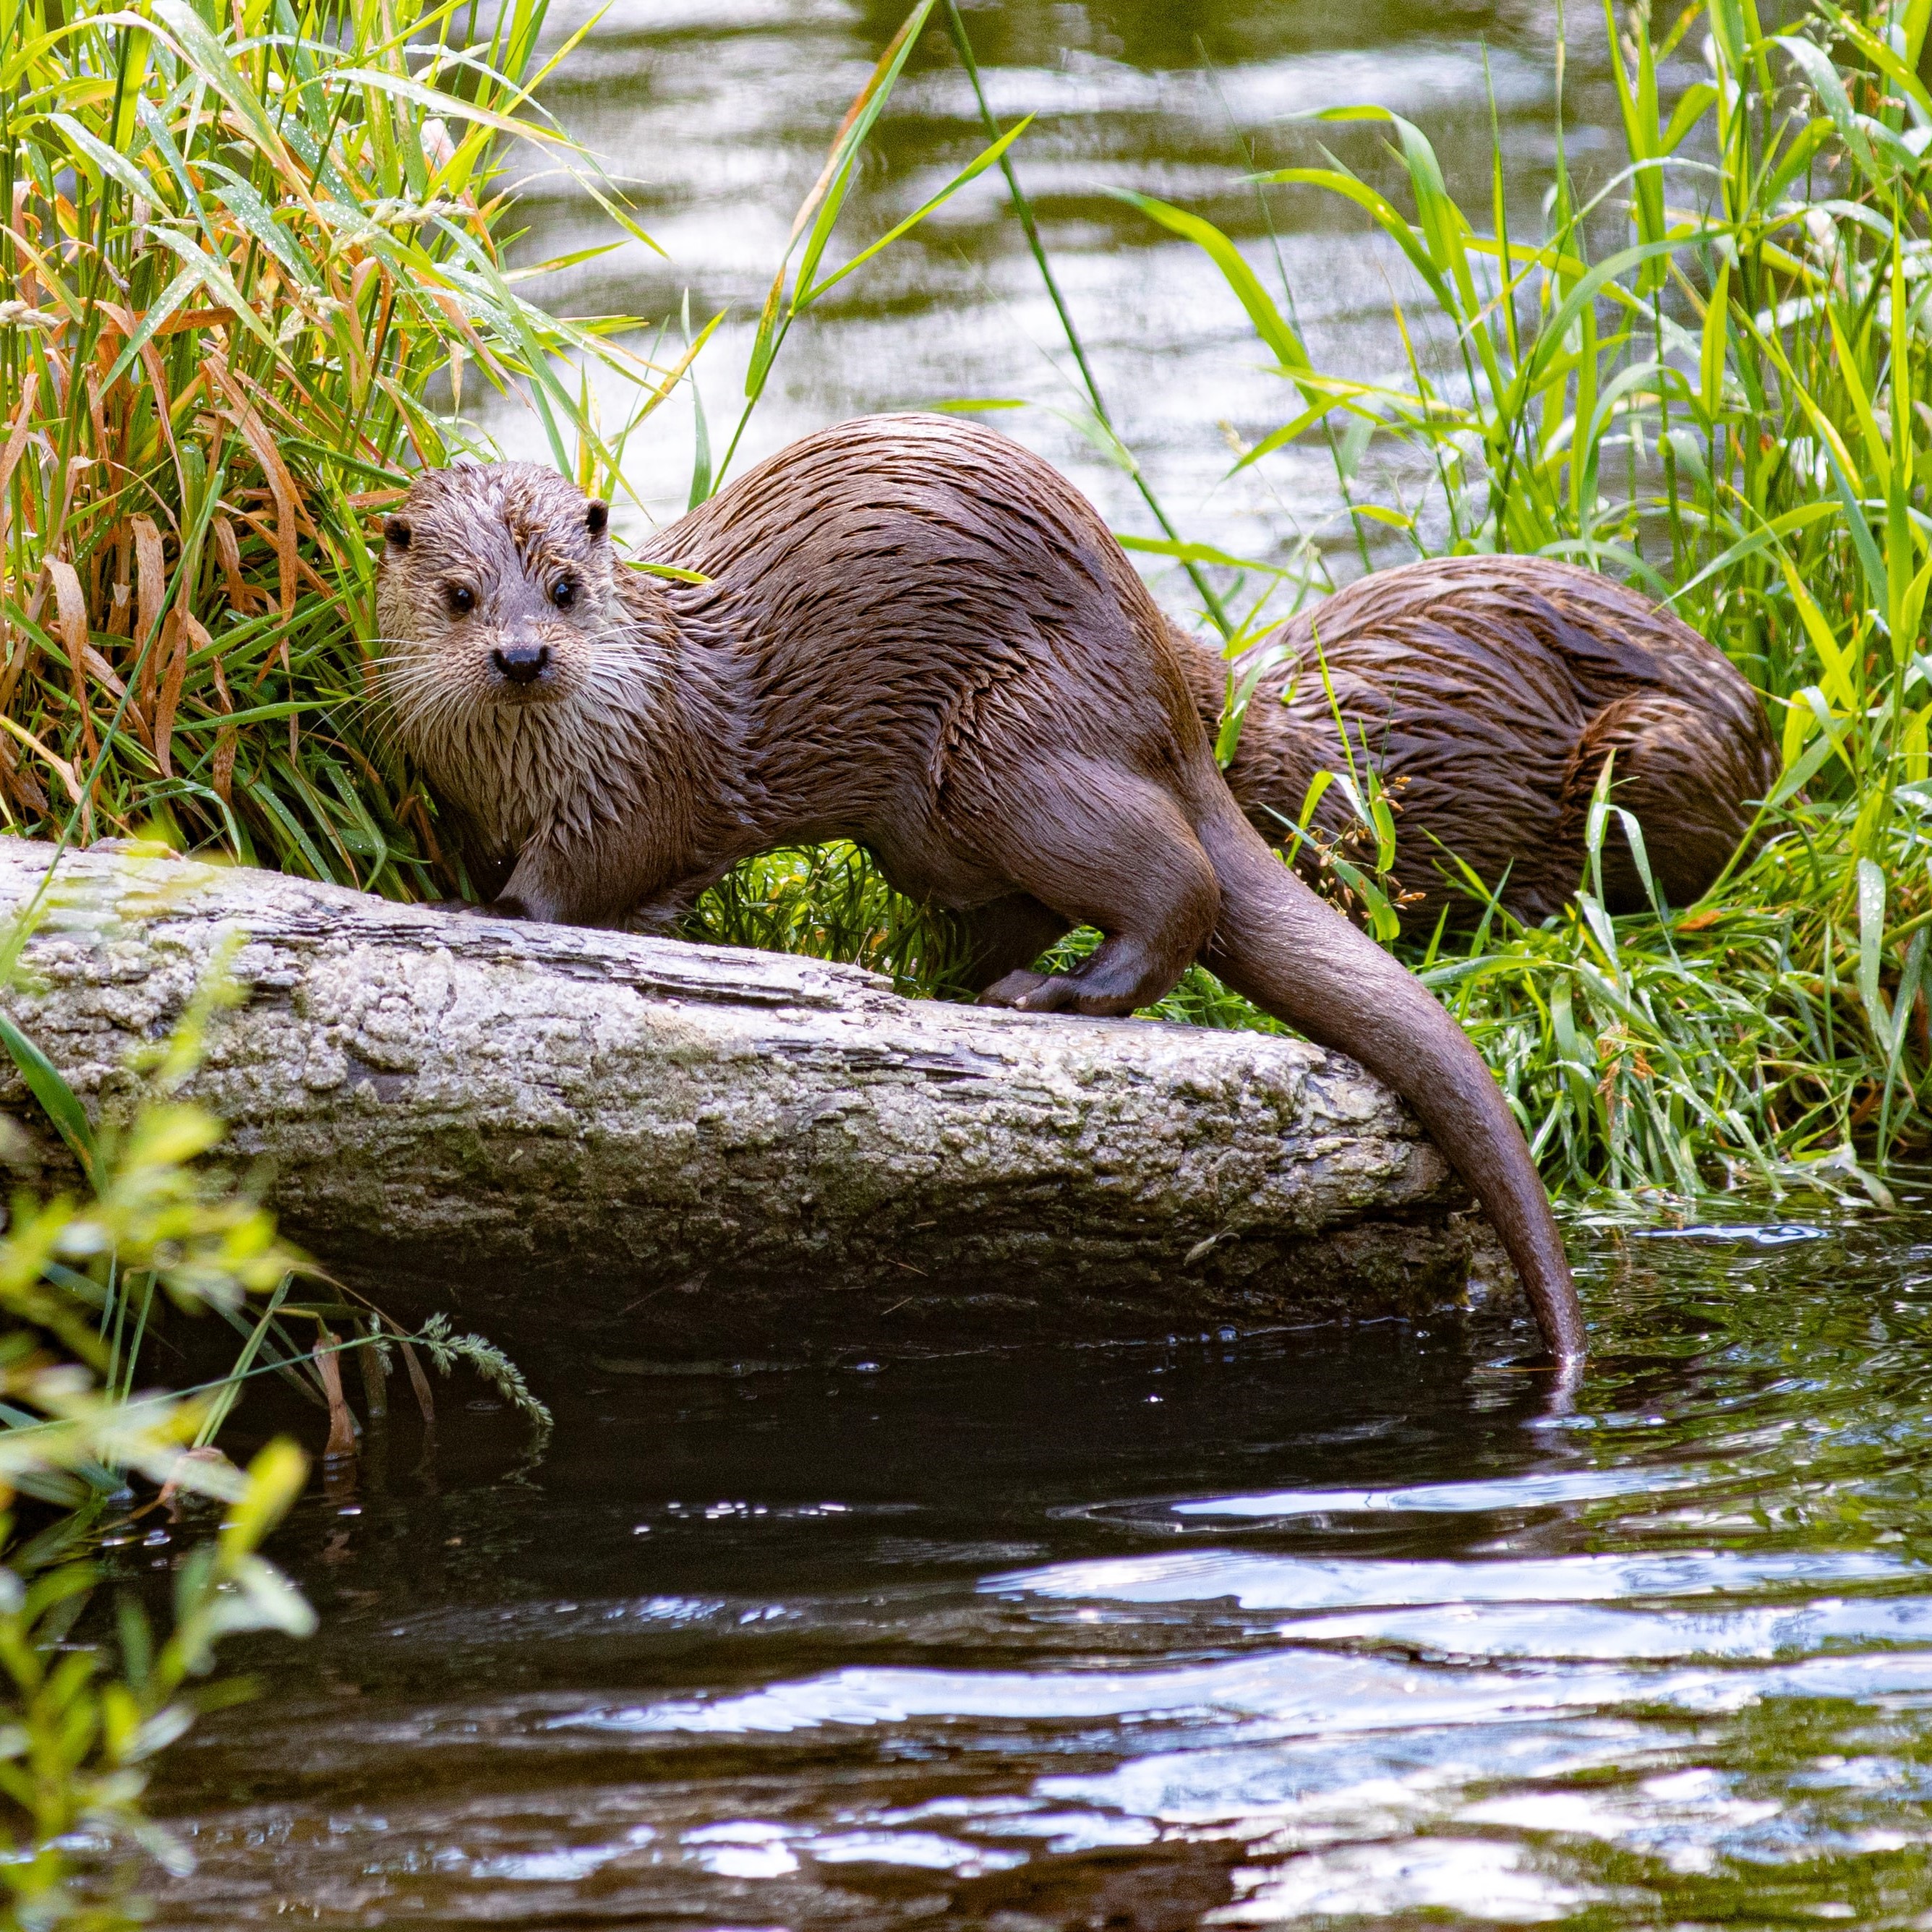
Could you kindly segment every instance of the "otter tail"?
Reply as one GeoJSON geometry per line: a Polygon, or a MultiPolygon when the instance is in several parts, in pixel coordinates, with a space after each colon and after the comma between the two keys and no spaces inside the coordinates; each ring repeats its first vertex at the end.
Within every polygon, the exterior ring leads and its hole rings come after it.
{"type": "Polygon", "coordinates": [[[1480,1202],[1517,1270],[1550,1352],[1566,1368],[1581,1363],[1586,1346],[1581,1309],[1547,1196],[1520,1130],[1489,1070],[1462,1029],[1412,974],[1313,893],[1276,857],[1245,820],[1231,810],[1214,813],[1197,830],[1222,885],[1221,914],[1206,961],[1234,989],[1316,1042],[1351,1056],[1400,1094],[1480,1202]]]}

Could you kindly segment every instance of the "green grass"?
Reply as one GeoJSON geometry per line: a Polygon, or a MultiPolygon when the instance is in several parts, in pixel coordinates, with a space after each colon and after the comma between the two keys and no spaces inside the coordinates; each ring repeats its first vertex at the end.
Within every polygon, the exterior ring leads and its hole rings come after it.
{"type": "Polygon", "coordinates": [[[532,100],[545,0],[507,0],[492,10],[350,0],[154,1],[142,14],[54,0],[10,0],[0,11],[0,207],[18,212],[0,233],[0,294],[13,308],[0,329],[0,821],[25,832],[122,832],[156,820],[246,859],[407,898],[455,888],[424,795],[388,749],[368,703],[375,656],[370,530],[412,470],[475,446],[458,406],[482,382],[522,392],[546,427],[556,461],[595,488],[609,487],[623,439],[600,434],[574,358],[602,358],[635,378],[641,417],[672,377],[612,343],[622,319],[575,325],[532,307],[504,264],[508,160],[532,146],[575,171],[628,229],[622,211],[532,100]]]}
{"type": "MultiPolygon", "coordinates": [[[[1784,750],[1784,773],[1760,815],[1764,845],[1696,904],[1612,920],[1587,878],[1567,912],[1532,930],[1494,910],[1465,950],[1405,952],[1469,1030],[1499,1077],[1552,1184],[1577,1192],[1805,1184],[1886,1198],[1882,1170],[1932,1136],[1932,1042],[1923,982],[1932,904],[1927,588],[1932,581],[1932,382],[1927,373],[1932,286],[1932,98],[1919,78],[1932,6],[1921,0],[1854,16],[1821,6],[1799,32],[1767,34],[1749,0],[1720,0],[1660,23],[1612,20],[1624,153],[1582,183],[1558,155],[1536,215],[1509,204],[1498,148],[1488,206],[1469,212],[1451,200],[1426,135],[1383,110],[1337,108],[1307,126],[1307,164],[1258,177],[1261,193],[1345,198],[1405,256],[1413,290],[1390,314],[1387,371],[1320,369],[1293,324],[1293,289],[1269,290],[1226,236],[1186,209],[1130,194],[1149,218],[1206,250],[1250,320],[1283,388],[1284,418],[1236,467],[1299,442],[1327,448],[1363,552],[1540,554],[1581,560],[1642,585],[1724,646],[1765,697],[1784,750]],[[1666,112],[1658,96],[1660,63],[1708,32],[1708,73],[1666,112]],[[1347,123],[1384,136],[1373,170],[1352,169],[1321,144],[1347,123]]],[[[1244,649],[1270,618],[1246,594],[1266,571],[1232,574],[1204,548],[1143,544],[1213,576],[1202,615],[1244,649]]],[[[1204,1024],[1268,1024],[1196,969],[1160,1011],[1204,1024]]],[[[825,931],[893,916],[877,881],[841,875],[851,904],[818,911],[825,931]]]]}
{"type": "MultiPolygon", "coordinates": [[[[1469,949],[1411,956],[1489,1056],[1554,1184],[1690,1192],[1737,1180],[1857,1185],[1932,1136],[1932,1045],[1922,984],[1932,914],[1926,596],[1932,577],[1932,385],[1928,377],[1932,100],[1920,78],[1932,0],[1814,14],[1791,33],[1766,33],[1750,0],[1720,0],[1651,19],[1614,20],[1623,153],[1582,178],[1558,157],[1533,206],[1506,195],[1499,154],[1486,202],[1457,206],[1422,130],[1379,110],[1336,110],[1305,124],[1302,164],[1257,179],[1262,196],[1344,199],[1409,265],[1379,368],[1322,369],[1296,330],[1292,289],[1268,287],[1227,238],[1189,211],[1132,195],[1148,218],[1208,252],[1268,353],[1283,406],[1242,466],[1298,442],[1328,449],[1361,548],[1533,552],[1580,559],[1667,596],[1764,691],[1786,753],[1761,851],[1699,905],[1610,921],[1592,894],[1534,931],[1494,914],[1469,949]],[[1708,72],[1666,111],[1659,70],[1709,36],[1708,72]]],[[[0,14],[0,820],[23,833],[84,838],[160,823],[184,842],[408,898],[462,889],[428,799],[374,717],[370,530],[411,470],[474,445],[460,404],[485,382],[526,400],[562,469],[615,490],[628,430],[686,376],[716,320],[668,362],[623,317],[564,321],[535,308],[506,263],[520,151],[573,169],[609,212],[612,244],[639,237],[618,196],[540,106],[542,0],[443,8],[356,0],[154,0],[144,15],[17,0],[0,14]],[[636,404],[622,424],[599,424],[584,367],[595,359],[628,376],[636,404]]],[[[946,921],[898,900],[849,848],[753,861],[700,905],[692,934],[865,961],[912,991],[947,992],[955,960],[946,921]]],[[[970,68],[964,17],[920,0],[839,126],[765,302],[738,422],[694,464],[695,496],[717,488],[794,320],[912,224],[848,247],[836,230],[868,140],[919,37],[945,23],[970,68]]],[[[1190,544],[1150,491],[1157,550],[1187,572],[1204,622],[1237,646],[1269,621],[1268,578],[1190,544]]],[[[1024,140],[986,116],[987,147],[914,221],[982,171],[1001,170],[1104,432],[1109,419],[1021,185],[1024,140]]],[[[1264,1023],[1197,970],[1161,1011],[1207,1024],[1264,1023]]]]}
{"type": "MultiPolygon", "coordinates": [[[[96,1126],[59,1072],[11,1022],[0,1017],[0,1042],[75,1158],[82,1183],[77,1193],[12,1190],[0,1249],[0,1925],[119,1932],[147,1917],[136,1888],[150,1859],[184,1870],[192,1857],[142,1809],[153,1759],[202,1713],[250,1694],[246,1682],[209,1680],[220,1640],[247,1630],[310,1631],[314,1614],[259,1546],[302,1492],[311,1461],[292,1441],[278,1437],[239,1469],[217,1440],[252,1382],[277,1374],[314,1406],[314,1435],[326,1456],[355,1456],[358,1430],[343,1386],[343,1357],[358,1358],[368,1427],[384,1429],[389,1360],[399,1352],[430,1431],[434,1403],[421,1358],[445,1376],[464,1363],[526,1416],[541,1446],[550,1416],[502,1351],[436,1316],[412,1333],[332,1282],[281,1238],[254,1184],[210,1162],[224,1136],[221,1122],[179,1094],[203,1054],[210,1018],[238,994],[224,970],[206,980],[165,1042],[143,1052],[146,1094],[124,1125],[96,1126]],[[111,1617],[87,1608],[106,1580],[100,1545],[172,1498],[226,1508],[225,1520],[186,1550],[174,1576],[172,1616],[158,1633],[135,1592],[121,1589],[111,1617]],[[244,1339],[227,1372],[198,1388],[155,1390],[152,1340],[168,1308],[226,1319],[244,1339]],[[160,1492],[137,1502],[137,1480],[160,1492]]],[[[16,1122],[0,1120],[0,1158],[18,1163],[28,1151],[16,1122]]],[[[18,922],[0,938],[0,971],[12,979],[26,927],[18,922]]]]}
{"type": "Polygon", "coordinates": [[[1932,1053],[1922,988],[1928,917],[1928,735],[1932,700],[1924,618],[1932,569],[1932,380],[1928,380],[1932,100],[1918,76],[1932,7],[1919,0],[1853,15],[1821,4],[1798,31],[1766,34],[1750,0],[1715,0],[1660,22],[1608,16],[1624,150],[1585,188],[1558,154],[1540,219],[1508,202],[1498,152],[1487,208],[1458,207],[1422,130],[1378,109],[1336,109],[1308,129],[1308,163],[1262,177],[1264,190],[1347,199],[1406,258],[1414,297],[1390,316],[1390,374],[1318,369],[1280,304],[1218,233],[1185,212],[1137,196],[1149,216],[1208,250],[1274,358],[1288,411],[1241,466],[1300,438],[1325,438],[1358,526],[1423,554],[1511,551],[1578,559],[1642,585],[1720,644],[1764,694],[1784,742],[1784,775],[1762,810],[1763,850],[1694,906],[1611,921],[1585,879],[1573,910],[1532,932],[1497,917],[1463,956],[1417,961],[1479,1041],[1555,1183],[1695,1191],[1718,1181],[1850,1176],[1925,1142],[1932,1053]],[[1333,124],[1377,124],[1403,206],[1318,144],[1333,124]],[[1658,98],[1659,64],[1694,34],[1709,35],[1707,73],[1666,112],[1658,98]],[[1377,487],[1390,473],[1425,479],[1406,496],[1377,487]]]}

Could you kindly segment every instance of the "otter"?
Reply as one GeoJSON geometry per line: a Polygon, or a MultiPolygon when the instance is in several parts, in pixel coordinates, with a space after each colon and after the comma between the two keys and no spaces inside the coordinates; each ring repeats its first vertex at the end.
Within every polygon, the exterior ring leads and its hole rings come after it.
{"type": "Polygon", "coordinates": [[[473,882],[502,914],[585,926],[669,922],[740,859],[774,847],[844,838],[868,850],[898,890],[959,911],[969,936],[971,984],[986,1002],[1026,1011],[1124,1016],[1162,997],[1197,958],[1268,1012],[1368,1067],[1402,1094],[1482,1203],[1521,1277],[1550,1354],[1574,1368],[1586,1346],[1579,1301],[1547,1197],[1514,1116],[1468,1036],[1418,980],[1299,880],[1246,819],[1221,775],[1168,624],[1097,512],[1052,468],[1004,436],[942,416],[904,414],[849,421],[791,445],[656,536],[640,556],[702,580],[648,574],[622,563],[608,536],[607,507],[544,468],[510,463],[422,473],[386,524],[377,584],[384,686],[399,740],[455,825],[473,882]],[[1098,927],[1102,943],[1069,972],[1034,970],[1040,955],[1076,925],[1098,927]]]}
{"type": "MultiPolygon", "coordinates": [[[[1319,870],[1320,848],[1346,838],[1357,820],[1339,788],[1324,792],[1311,816],[1313,842],[1293,836],[1316,772],[1374,771],[1396,811],[1395,901],[1406,932],[1421,935],[1474,926],[1484,909],[1454,861],[1462,861],[1513,916],[1533,924],[1560,908],[1585,875],[1588,811],[1606,757],[1612,755],[1611,801],[1636,818],[1654,881],[1669,906],[1687,908],[1709,890],[1753,829],[1754,806],[1768,794],[1779,771],[1779,756],[1759,696],[1722,653],[1668,610],[1598,574],[1541,556],[1481,556],[1420,561],[1360,579],[1267,635],[1231,668],[1238,684],[1261,665],[1226,776],[1238,803],[1272,845],[1292,844],[1298,869],[1311,880],[1319,870]]],[[[1618,820],[1612,817],[1600,852],[1604,896],[1612,914],[1642,910],[1651,902],[1618,820]]],[[[1230,667],[1183,632],[1184,659],[1204,724],[1217,729],[1230,667]]]]}

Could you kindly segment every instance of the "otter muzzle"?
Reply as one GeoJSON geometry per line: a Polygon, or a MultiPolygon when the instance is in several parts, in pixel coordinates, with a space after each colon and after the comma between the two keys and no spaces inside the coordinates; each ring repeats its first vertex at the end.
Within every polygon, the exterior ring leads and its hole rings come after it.
{"type": "Polygon", "coordinates": [[[548,645],[540,643],[517,643],[497,647],[491,653],[491,662],[500,674],[514,685],[530,686],[542,676],[551,661],[548,645]]]}

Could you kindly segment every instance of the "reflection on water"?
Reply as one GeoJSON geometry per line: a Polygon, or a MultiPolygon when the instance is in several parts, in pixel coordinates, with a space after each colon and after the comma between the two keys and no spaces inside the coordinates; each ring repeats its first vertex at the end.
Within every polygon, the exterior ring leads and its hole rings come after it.
{"type": "MultiPolygon", "coordinates": [[[[1303,326],[1319,365],[1358,378],[1394,374],[1404,352],[1389,314],[1396,293],[1427,352],[1428,308],[1395,248],[1371,236],[1366,217],[1311,188],[1244,186],[1251,168],[1321,164],[1323,145],[1391,190],[1399,176],[1374,128],[1293,128],[1289,118],[1346,103],[1375,102],[1418,120],[1438,147],[1450,184],[1474,208],[1490,207],[1492,96],[1516,220],[1535,232],[1556,147],[1552,0],[1468,0],[1324,8],[1234,0],[1010,0],[967,14],[1000,122],[1038,116],[1015,154],[1108,406],[1125,438],[1186,535],[1250,556],[1285,557],[1300,532],[1322,531],[1351,574],[1329,454],[1299,444],[1229,481],[1232,438],[1258,439],[1292,413],[1243,314],[1208,259],[1108,193],[1125,186],[1181,202],[1224,225],[1303,326]]],[[[735,319],[704,352],[702,394],[716,446],[736,415],[754,322],[798,206],[819,172],[830,136],[904,10],[898,0],[617,0],[545,97],[560,121],[636,187],[640,216],[670,259],[628,244],[547,286],[543,298],[576,311],[670,318],[672,347],[686,290],[694,324],[726,308],[735,319]]],[[[840,417],[964,397],[1026,401],[990,419],[1066,468],[1121,530],[1158,535],[1127,476],[1082,432],[1082,394],[1056,319],[994,173],[855,277],[794,330],[744,448],[752,458],[840,417]]],[[[985,144],[973,100],[942,31],[915,54],[842,219],[841,246],[856,248],[918,207],[985,144]]],[[[1616,113],[1598,9],[1570,8],[1567,152],[1586,184],[1607,180],[1616,113]]],[[[682,392],[638,434],[626,466],[630,483],[660,518],[682,510],[692,475],[692,413],[682,392]]],[[[531,248],[548,256],[604,243],[610,232],[592,203],[554,176],[530,185],[531,248]]],[[[542,452],[534,423],[499,408],[490,426],[523,454],[542,452]]],[[[1663,75],[1667,96],[1697,73],[1695,37],[1663,75]]],[[[621,421],[625,399],[609,392],[606,420],[621,421]]]]}
{"type": "Polygon", "coordinates": [[[1576,1413],[1550,1414],[1530,1376],[1448,1329],[1365,1328],[679,1378],[607,1376],[533,1359],[560,1424],[546,1460],[525,1468],[509,1418],[460,1411],[432,1463],[401,1422],[356,1496],[312,1500],[279,1543],[324,1613],[317,1640],[260,1647],[273,1697],[211,1721],[170,1760],[169,1803],[202,1862],[164,1901],[164,1924],[897,1927],[931,1920],[1024,1928],[1565,1922],[1599,1927],[1828,1919],[1906,1925],[1932,1903],[1932,1550],[1924,1504],[1932,1426],[1932,1223],[1922,1205],[1889,1221],[1810,1228],[1807,1240],[1581,1236],[1598,1352],[1576,1413]]]}

